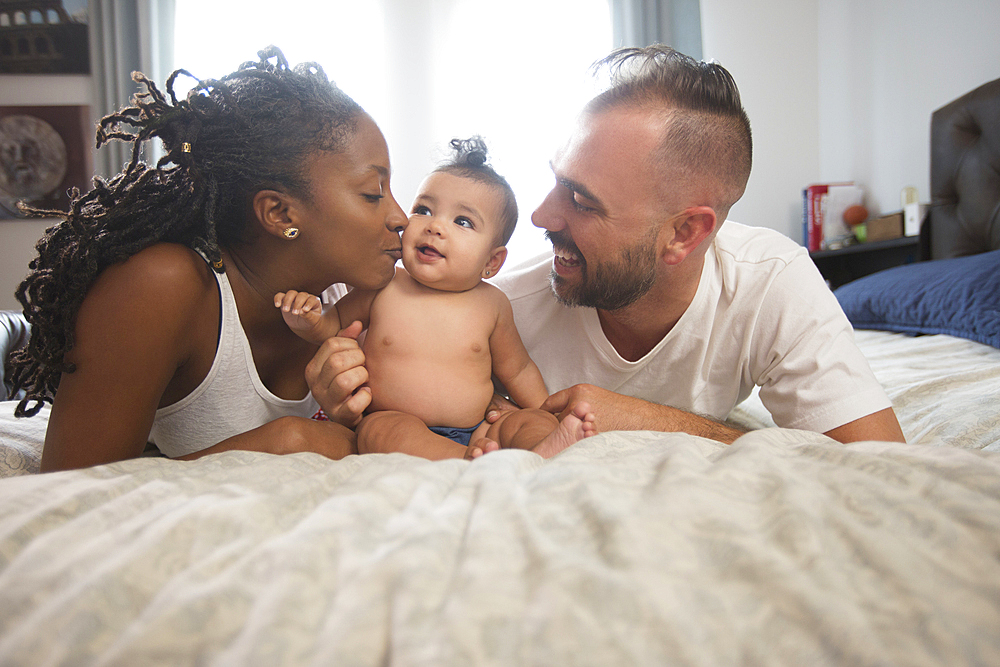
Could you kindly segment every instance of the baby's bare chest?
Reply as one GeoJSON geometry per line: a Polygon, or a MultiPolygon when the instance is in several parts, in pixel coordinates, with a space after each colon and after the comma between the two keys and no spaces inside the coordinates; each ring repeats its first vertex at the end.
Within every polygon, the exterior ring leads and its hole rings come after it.
{"type": "Polygon", "coordinates": [[[449,360],[461,357],[468,359],[482,358],[489,364],[489,341],[495,327],[497,318],[495,306],[484,300],[478,300],[468,294],[445,294],[422,298],[415,298],[390,293],[381,296],[373,304],[370,324],[365,343],[366,354],[408,355],[412,354],[431,359],[438,357],[449,360]]]}

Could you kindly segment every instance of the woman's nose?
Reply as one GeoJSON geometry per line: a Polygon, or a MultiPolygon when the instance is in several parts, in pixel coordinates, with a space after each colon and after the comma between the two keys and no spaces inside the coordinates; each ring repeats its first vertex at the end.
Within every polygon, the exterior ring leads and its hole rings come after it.
{"type": "Polygon", "coordinates": [[[390,195],[389,197],[391,201],[390,208],[385,220],[385,225],[390,231],[397,232],[402,232],[407,226],[409,222],[405,213],[396,200],[390,195]]]}

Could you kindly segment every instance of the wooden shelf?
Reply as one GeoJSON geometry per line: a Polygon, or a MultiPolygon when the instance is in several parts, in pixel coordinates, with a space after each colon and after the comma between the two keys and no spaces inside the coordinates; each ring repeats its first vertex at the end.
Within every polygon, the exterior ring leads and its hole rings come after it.
{"type": "Polygon", "coordinates": [[[920,241],[918,235],[880,241],[850,245],[840,249],[810,252],[810,256],[832,289],[851,281],[876,272],[904,264],[920,261],[920,241]]]}

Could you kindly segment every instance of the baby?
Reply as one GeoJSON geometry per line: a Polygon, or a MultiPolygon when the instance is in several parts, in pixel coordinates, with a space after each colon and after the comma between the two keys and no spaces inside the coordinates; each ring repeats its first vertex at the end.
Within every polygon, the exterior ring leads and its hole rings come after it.
{"type": "Polygon", "coordinates": [[[378,291],[353,290],[324,312],[317,296],[299,292],[278,293],[274,300],[289,327],[305,339],[318,345],[357,319],[367,329],[363,346],[373,402],[357,430],[359,453],[398,451],[428,458],[474,458],[500,447],[530,449],[547,458],[596,431],[589,404],[577,403],[561,420],[539,408],[548,396],[541,374],[525,350],[515,326],[509,301],[497,287],[482,281],[499,271],[507,255],[506,246],[517,221],[517,205],[508,182],[486,163],[486,146],[479,137],[451,142],[456,157],[431,173],[421,184],[402,238],[403,263],[388,286],[378,291]],[[492,375],[496,376],[522,410],[507,413],[491,426],[482,419],[494,393],[492,375]]]}

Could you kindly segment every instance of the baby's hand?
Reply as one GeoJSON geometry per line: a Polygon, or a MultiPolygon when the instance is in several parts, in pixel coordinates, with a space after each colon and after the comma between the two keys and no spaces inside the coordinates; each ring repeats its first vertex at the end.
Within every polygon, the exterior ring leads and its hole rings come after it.
{"type": "Polygon", "coordinates": [[[284,320],[289,328],[307,340],[312,340],[308,334],[322,321],[322,304],[319,298],[310,293],[292,291],[280,292],[275,295],[274,303],[275,307],[280,309],[284,320]]]}

